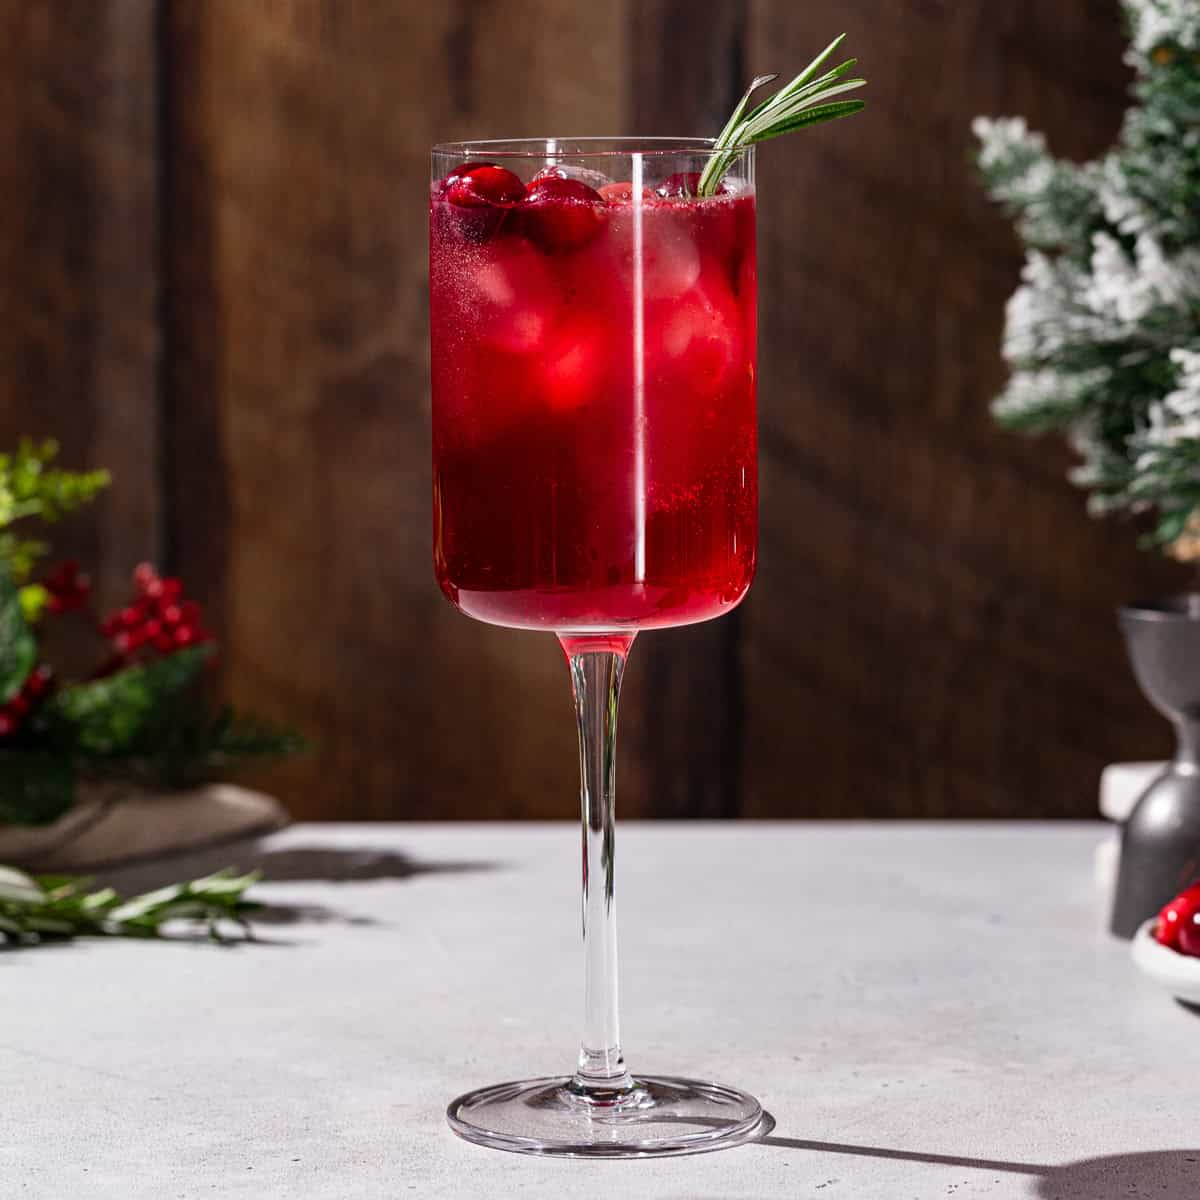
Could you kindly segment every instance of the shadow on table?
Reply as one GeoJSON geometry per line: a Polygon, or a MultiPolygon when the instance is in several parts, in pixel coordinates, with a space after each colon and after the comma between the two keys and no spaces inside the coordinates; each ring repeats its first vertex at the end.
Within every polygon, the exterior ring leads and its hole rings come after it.
{"type": "Polygon", "coordinates": [[[1200,1149],[1155,1151],[1104,1156],[1055,1165],[958,1156],[783,1137],[769,1133],[757,1140],[759,1144],[822,1153],[914,1162],[953,1167],[977,1171],[1026,1175],[1037,1181],[1029,1195],[1045,1200],[1124,1200],[1129,1196],[1149,1195],[1165,1200],[1195,1200],[1200,1194],[1200,1149]]]}
{"type": "MultiPolygon", "coordinates": [[[[428,874],[464,873],[497,869],[498,864],[486,861],[422,860],[398,851],[366,847],[284,846],[256,843],[242,844],[235,847],[213,848],[100,873],[98,883],[110,884],[126,895],[151,890],[182,879],[197,878],[231,865],[240,871],[261,871],[264,882],[353,882],[406,879],[428,874]]],[[[322,922],[368,925],[377,923],[370,917],[344,914],[322,903],[270,902],[253,916],[254,926],[322,922]]]]}

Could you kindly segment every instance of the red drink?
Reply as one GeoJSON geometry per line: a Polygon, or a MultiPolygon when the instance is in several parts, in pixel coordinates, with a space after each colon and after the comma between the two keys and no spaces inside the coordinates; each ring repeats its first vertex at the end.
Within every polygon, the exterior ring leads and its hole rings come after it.
{"type": "Polygon", "coordinates": [[[443,592],[467,615],[504,626],[581,632],[679,625],[717,617],[739,603],[754,574],[757,539],[755,217],[753,192],[749,188],[702,199],[689,197],[689,181],[673,179],[634,202],[630,185],[609,185],[600,193],[575,179],[532,180],[527,190],[506,169],[465,165],[434,187],[431,202],[431,299],[435,569],[443,592]]]}

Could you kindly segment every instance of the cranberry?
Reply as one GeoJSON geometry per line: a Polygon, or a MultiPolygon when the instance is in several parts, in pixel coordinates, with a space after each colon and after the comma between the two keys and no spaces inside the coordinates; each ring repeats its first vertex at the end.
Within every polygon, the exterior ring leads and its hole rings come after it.
{"type": "Polygon", "coordinates": [[[453,204],[463,207],[480,207],[490,205],[504,207],[510,207],[520,202],[525,193],[525,188],[519,177],[507,169],[489,164],[474,167],[453,178],[446,188],[447,199],[453,204]]]}
{"type": "MultiPolygon", "coordinates": [[[[609,205],[622,205],[631,204],[633,200],[633,186],[631,182],[626,181],[607,184],[599,189],[599,194],[609,205]]],[[[653,194],[649,189],[643,188],[643,199],[653,198],[653,194]]]]}
{"type": "Polygon", "coordinates": [[[1173,949],[1178,949],[1180,945],[1180,932],[1185,925],[1191,923],[1192,919],[1200,908],[1200,886],[1193,885],[1170,901],[1160,912],[1153,931],[1155,939],[1161,944],[1173,949]]]}
{"type": "Polygon", "coordinates": [[[52,672],[49,667],[44,665],[38,667],[30,676],[25,686],[29,694],[35,697],[39,696],[46,691],[52,679],[52,672]]]}
{"type": "Polygon", "coordinates": [[[659,197],[671,199],[690,198],[698,195],[701,176],[700,172],[676,172],[657,187],[656,193],[659,197]]]}
{"type": "Polygon", "coordinates": [[[530,238],[547,250],[572,250],[584,246],[598,234],[606,220],[603,197],[594,189],[579,180],[552,175],[544,175],[532,183],[519,210],[521,225],[530,238]]]}
{"type": "Polygon", "coordinates": [[[446,213],[453,217],[459,234],[473,241],[485,241],[495,233],[504,219],[508,210],[520,201],[525,193],[524,185],[516,175],[505,169],[491,164],[465,165],[458,174],[452,173],[446,178],[445,199],[450,203],[446,213]]]}
{"type": "Polygon", "coordinates": [[[1177,933],[1177,948],[1180,953],[1190,956],[1200,957],[1200,907],[1196,907],[1180,921],[1177,933]]]}
{"type": "Polygon", "coordinates": [[[456,180],[478,168],[485,167],[496,167],[495,163],[479,160],[464,162],[454,168],[443,178],[432,185],[432,194],[435,199],[444,196],[450,185],[456,180]]]}

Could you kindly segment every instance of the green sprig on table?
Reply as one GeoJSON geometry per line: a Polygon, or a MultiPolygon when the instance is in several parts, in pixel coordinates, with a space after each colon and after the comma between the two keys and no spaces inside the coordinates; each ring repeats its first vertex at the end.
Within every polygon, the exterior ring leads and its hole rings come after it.
{"type": "Polygon", "coordinates": [[[0,866],[0,938],[12,946],[26,946],[82,936],[163,937],[170,922],[183,922],[190,930],[202,929],[213,942],[227,942],[226,926],[233,925],[242,940],[253,938],[247,917],[262,906],[245,898],[246,889],[260,878],[259,872],[239,875],[231,869],[124,899],[112,887],[89,891],[90,878],[52,875],[32,876],[11,867],[0,866]]]}
{"type": "Polygon", "coordinates": [[[842,33],[797,76],[767,99],[747,112],[751,97],[759,88],[779,77],[774,74],[759,76],[754,79],[715,141],[714,149],[724,152],[711,155],[696,189],[701,197],[714,196],[724,174],[747,146],[818,124],[852,115],[866,106],[862,100],[830,102],[832,98],[864,86],[867,80],[861,78],[845,79],[858,60],[851,59],[819,76],[820,69],[846,37],[842,33]]]}

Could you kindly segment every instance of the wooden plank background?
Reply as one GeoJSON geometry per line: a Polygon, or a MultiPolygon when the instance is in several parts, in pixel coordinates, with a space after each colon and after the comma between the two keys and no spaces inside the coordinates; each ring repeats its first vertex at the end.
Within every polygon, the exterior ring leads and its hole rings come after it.
{"type": "Polygon", "coordinates": [[[1164,753],[1168,730],[1135,692],[1114,627],[1116,602],[1185,582],[1179,570],[1138,553],[1130,529],[1088,522],[1063,449],[997,432],[986,410],[1004,375],[998,351],[1003,309],[1020,264],[1013,235],[976,187],[968,160],[973,114],[1022,112],[1070,156],[1098,153],[1118,128],[1126,84],[1116,0],[860,0],[721,0],[701,6],[681,0],[452,0],[439,6],[363,0],[33,0],[0,6],[0,438],[54,434],[74,462],[110,465],[117,485],[63,544],[96,565],[102,599],[119,599],[129,567],[146,555],[182,572],[224,636],[222,686],[236,701],[305,727],[316,751],[262,776],[301,818],[567,817],[577,806],[573,733],[565,669],[552,638],[488,628],[460,617],[439,597],[429,568],[428,357],[425,306],[427,152],[434,140],[544,134],[699,133],[714,130],[751,74],[796,69],[842,27],[871,81],[868,115],[764,148],[760,175],[762,566],[748,603],[722,623],[643,637],[630,664],[622,727],[621,808],[625,815],[1090,815],[1103,763],[1164,753]]]}

